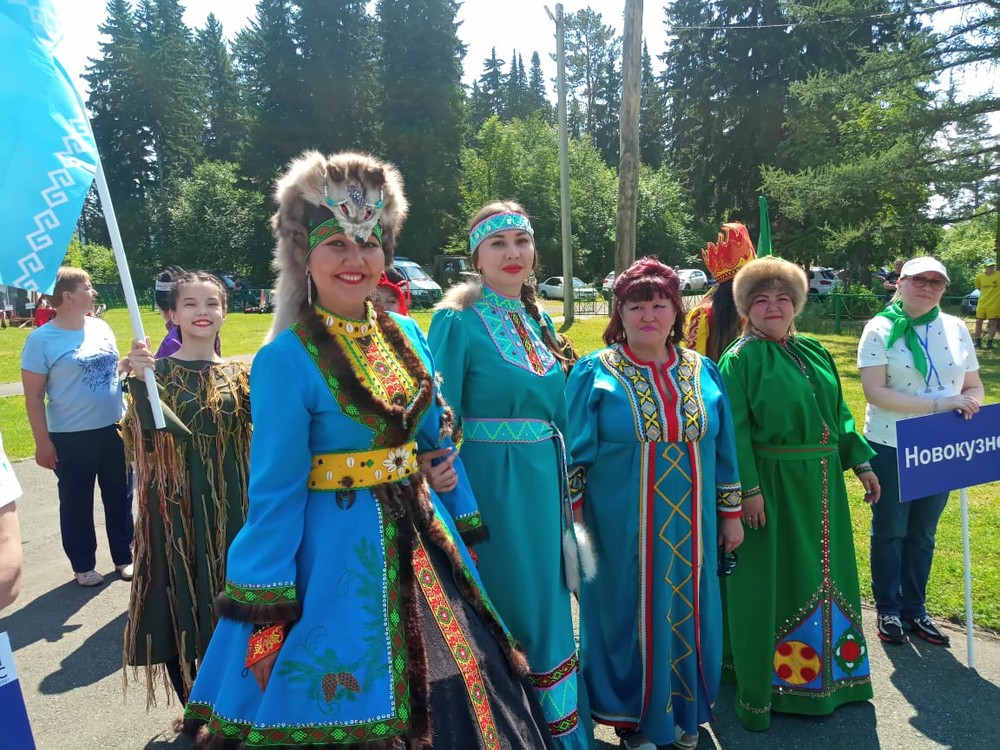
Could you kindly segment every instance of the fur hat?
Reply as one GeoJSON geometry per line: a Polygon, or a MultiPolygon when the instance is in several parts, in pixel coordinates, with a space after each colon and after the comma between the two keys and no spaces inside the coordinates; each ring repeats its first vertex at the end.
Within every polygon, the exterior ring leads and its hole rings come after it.
{"type": "Polygon", "coordinates": [[[808,281],[805,273],[801,267],[794,263],[774,256],[765,256],[751,261],[742,267],[736,275],[733,284],[733,295],[736,307],[740,315],[745,318],[749,318],[749,310],[754,296],[763,291],[778,291],[786,293],[792,298],[796,316],[800,313],[805,305],[808,293],[808,281]]]}
{"type": "Polygon", "coordinates": [[[305,273],[305,263],[310,251],[309,233],[317,224],[334,217],[345,232],[366,240],[379,224],[387,266],[391,263],[397,238],[408,211],[401,174],[394,165],[361,153],[343,152],[326,156],[317,151],[306,151],[290,163],[286,171],[276,182],[275,195],[278,209],[271,219],[271,227],[277,241],[271,264],[277,275],[276,286],[277,301],[274,320],[266,340],[269,341],[295,321],[307,299],[307,279],[305,273]]]}

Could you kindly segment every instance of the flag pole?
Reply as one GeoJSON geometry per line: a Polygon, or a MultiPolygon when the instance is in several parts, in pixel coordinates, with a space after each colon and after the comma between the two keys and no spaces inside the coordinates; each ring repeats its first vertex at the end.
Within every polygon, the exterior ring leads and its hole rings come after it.
{"type": "MultiPolygon", "coordinates": [[[[146,340],[138,303],[130,273],[118,224],[99,153],[97,152],[95,180],[102,207],[108,227],[117,266],[135,338],[141,341],[146,340]]],[[[145,368],[143,375],[156,429],[165,429],[165,423],[153,369],[145,368]]]]}

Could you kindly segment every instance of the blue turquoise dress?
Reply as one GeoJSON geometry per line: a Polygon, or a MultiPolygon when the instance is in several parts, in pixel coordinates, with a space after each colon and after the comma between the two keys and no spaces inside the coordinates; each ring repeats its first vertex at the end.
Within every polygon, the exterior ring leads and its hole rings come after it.
{"type": "Polygon", "coordinates": [[[625,345],[617,344],[581,358],[567,381],[572,488],[583,497],[584,518],[594,542],[599,562],[597,577],[583,587],[580,612],[583,672],[595,721],[624,730],[640,731],[656,745],[671,745],[680,731],[696,735],[699,724],[709,721],[721,679],[723,618],[718,574],[717,517],[740,515],[740,495],[732,417],[721,376],[713,363],[695,352],[670,345],[668,362],[660,366],[637,359],[625,345]]]}
{"type": "Polygon", "coordinates": [[[422,334],[410,319],[391,316],[404,336],[392,340],[370,306],[368,320],[346,320],[323,311],[314,323],[299,322],[260,350],[252,367],[250,387],[254,431],[251,445],[248,517],[229,551],[220,619],[194,684],[184,718],[205,725],[218,746],[377,748],[420,747],[531,748],[550,747],[542,712],[528,683],[526,661],[488,598],[461,536],[462,528],[477,529],[479,512],[459,460],[459,487],[438,497],[417,474],[415,451],[450,446],[447,413],[433,386],[431,357],[422,334]],[[263,693],[245,664],[250,636],[255,626],[275,622],[292,622],[263,693]],[[406,410],[401,419],[369,407],[378,400],[406,410]],[[334,345],[342,357],[324,355],[334,345]],[[421,396],[421,383],[435,394],[421,396]],[[402,425],[404,440],[392,438],[402,425]]]}
{"type": "MultiPolygon", "coordinates": [[[[540,324],[526,310],[520,299],[504,297],[488,287],[454,286],[433,317],[428,336],[445,398],[454,411],[462,432],[461,455],[490,538],[475,545],[480,573],[489,593],[518,642],[525,647],[534,684],[557,747],[583,750],[592,746],[592,729],[579,675],[579,662],[562,548],[564,534],[571,519],[563,438],[566,422],[564,369],[542,341],[540,324]]],[[[542,312],[542,323],[552,329],[552,320],[542,312]]]]}

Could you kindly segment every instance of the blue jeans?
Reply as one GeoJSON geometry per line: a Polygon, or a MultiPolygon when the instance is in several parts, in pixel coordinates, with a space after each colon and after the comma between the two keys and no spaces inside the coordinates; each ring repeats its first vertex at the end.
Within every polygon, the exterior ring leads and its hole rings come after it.
{"type": "Polygon", "coordinates": [[[94,521],[95,480],[100,486],[105,518],[106,531],[112,560],[116,566],[132,563],[133,522],[132,507],[133,496],[131,470],[125,459],[124,446],[118,425],[111,425],[101,429],[49,434],[57,451],[58,462],[55,471],[58,481],[60,523],[63,548],[75,572],[85,572],[95,569],[97,542],[94,521]]]}
{"type": "Polygon", "coordinates": [[[914,619],[925,615],[926,588],[930,573],[934,549],[937,524],[947,502],[949,493],[943,493],[904,503],[900,503],[897,467],[897,450],[871,441],[876,454],[871,460],[872,467],[880,482],[881,498],[872,508],[870,547],[872,586],[877,612],[883,615],[898,615],[905,619],[914,619]]]}

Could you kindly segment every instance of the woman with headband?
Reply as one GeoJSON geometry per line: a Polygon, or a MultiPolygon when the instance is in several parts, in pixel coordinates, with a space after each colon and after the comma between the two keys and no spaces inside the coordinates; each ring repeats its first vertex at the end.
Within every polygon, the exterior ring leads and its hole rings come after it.
{"type": "MultiPolygon", "coordinates": [[[[437,308],[428,337],[442,381],[442,390],[462,430],[461,457],[469,473],[485,526],[476,545],[480,573],[502,616],[526,651],[535,685],[553,737],[560,748],[588,748],[593,740],[579,668],[570,604],[571,590],[579,587],[580,556],[568,491],[564,442],[566,373],[576,357],[570,346],[556,334],[551,317],[538,309],[529,279],[538,262],[532,228],[523,208],[514,202],[495,202],[483,207],[470,223],[470,251],[483,283],[464,283],[451,288],[437,308]]],[[[458,518],[460,528],[469,521],[458,518]]]]}
{"type": "Polygon", "coordinates": [[[251,373],[252,442],[248,517],[229,550],[224,592],[216,599],[220,621],[203,660],[186,709],[187,731],[202,731],[202,747],[449,748],[550,748],[543,715],[528,681],[526,660],[485,593],[462,537],[462,529],[477,528],[478,511],[459,461],[453,490],[434,494],[418,467],[417,452],[452,446],[449,413],[437,395],[428,345],[412,320],[377,309],[369,299],[391,256],[407,207],[400,175],[394,166],[361,154],[305,152],[277,183],[278,210],[271,223],[277,238],[278,301],[271,341],[257,353],[251,373]]]}

